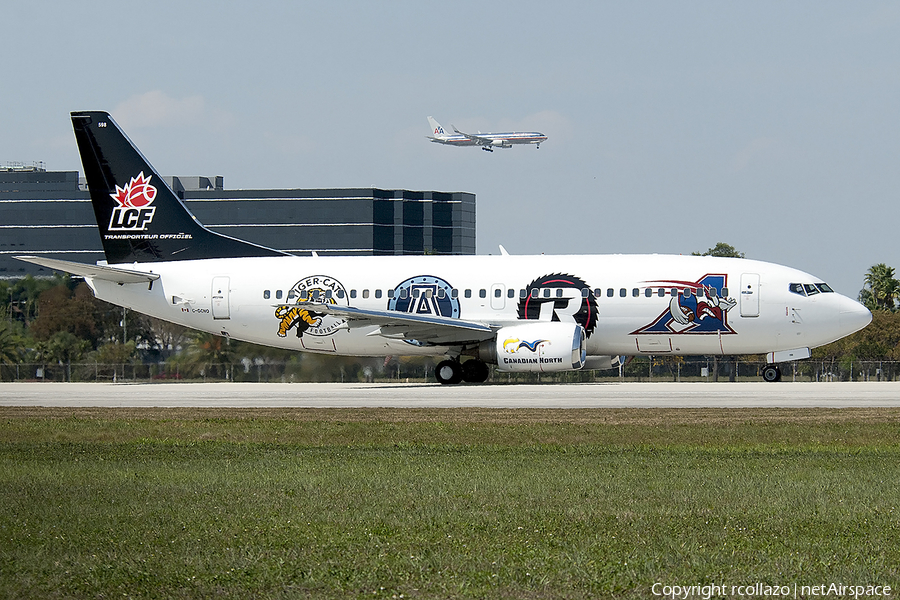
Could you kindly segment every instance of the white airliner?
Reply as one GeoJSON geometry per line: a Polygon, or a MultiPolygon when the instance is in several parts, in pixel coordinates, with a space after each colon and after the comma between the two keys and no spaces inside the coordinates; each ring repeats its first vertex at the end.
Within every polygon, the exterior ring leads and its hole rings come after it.
{"type": "Polygon", "coordinates": [[[469,134],[459,131],[456,127],[451,125],[456,134],[446,134],[442,126],[432,117],[427,117],[434,136],[426,136],[433,142],[456,146],[480,146],[483,150],[492,152],[494,148],[510,148],[515,144],[534,144],[539,148],[541,143],[547,140],[547,136],[539,132],[522,132],[488,133],[469,134]]]}
{"type": "Polygon", "coordinates": [[[359,356],[422,355],[444,357],[434,372],[440,383],[485,381],[490,365],[507,372],[543,372],[611,368],[624,356],[677,354],[682,355],[767,354],[763,377],[771,382],[781,378],[778,363],[810,357],[810,349],[831,342],[867,326],[872,314],[856,301],[837,293],[815,276],[787,267],[747,259],[658,255],[615,255],[511,256],[503,250],[495,256],[320,257],[292,255],[214,233],[201,225],[106,112],[72,112],[73,124],[107,260],[97,266],[31,256],[18,258],[84,277],[98,298],[171,322],[240,340],[301,351],[359,356]]]}

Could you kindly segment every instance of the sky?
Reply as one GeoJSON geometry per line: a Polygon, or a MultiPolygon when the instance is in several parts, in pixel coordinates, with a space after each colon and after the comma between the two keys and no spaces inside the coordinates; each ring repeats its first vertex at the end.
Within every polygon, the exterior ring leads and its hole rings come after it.
{"type": "Polygon", "coordinates": [[[162,175],[223,175],[226,188],[370,187],[471,192],[477,195],[477,253],[496,254],[500,243],[512,254],[692,253],[725,241],[752,258],[794,266],[856,298],[868,267],[881,262],[900,269],[900,3],[879,1],[631,2],[428,1],[362,2],[82,2],[34,0],[4,6],[0,90],[0,163],[43,161],[48,170],[82,170],[68,115],[73,110],[108,110],[162,175]],[[519,146],[490,153],[429,143],[428,115],[466,131],[541,131],[550,138],[540,147],[519,146]]]}

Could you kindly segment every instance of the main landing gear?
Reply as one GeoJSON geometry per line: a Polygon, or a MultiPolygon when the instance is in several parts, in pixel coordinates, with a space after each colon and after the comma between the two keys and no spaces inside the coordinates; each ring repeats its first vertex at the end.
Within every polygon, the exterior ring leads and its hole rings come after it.
{"type": "Polygon", "coordinates": [[[482,150],[490,152],[493,152],[493,148],[486,147],[482,146],[482,150]]]}
{"type": "Polygon", "coordinates": [[[763,368],[762,373],[763,380],[767,382],[777,382],[781,380],[782,375],[780,369],[777,365],[772,364],[768,364],[763,368]]]}
{"type": "Polygon", "coordinates": [[[457,360],[446,360],[439,363],[435,369],[435,377],[440,384],[456,384],[462,381],[473,383],[482,383],[488,378],[489,372],[489,367],[482,360],[472,359],[462,363],[457,360]]]}

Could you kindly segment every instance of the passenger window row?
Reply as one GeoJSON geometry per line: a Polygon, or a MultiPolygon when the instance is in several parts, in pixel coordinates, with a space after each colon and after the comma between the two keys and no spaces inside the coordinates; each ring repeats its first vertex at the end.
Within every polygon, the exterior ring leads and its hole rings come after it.
{"type": "MultiPolygon", "coordinates": [[[[689,298],[695,293],[699,297],[705,296],[702,288],[694,291],[690,288],[643,288],[643,296],[647,298],[682,295],[689,298]]],[[[372,297],[379,299],[385,296],[390,299],[395,298],[395,290],[363,289],[359,295],[355,288],[349,291],[349,299],[360,297],[366,299],[372,297]]],[[[311,298],[305,290],[299,293],[300,300],[343,299],[347,294],[342,290],[326,290],[322,296],[318,290],[312,290],[311,298]]],[[[565,288],[533,288],[530,293],[531,298],[566,298],[565,288]]],[[[414,288],[411,295],[415,298],[421,297],[442,299],[448,296],[444,289],[423,289],[414,288]]],[[[506,295],[509,299],[519,298],[523,299],[529,296],[528,290],[524,289],[507,288],[506,295]]],[[[582,288],[581,297],[586,298],[592,295],[597,299],[604,295],[603,288],[582,288]]],[[[402,288],[397,295],[400,299],[409,298],[410,288],[402,288]]],[[[791,292],[803,294],[803,284],[791,284],[791,292]],[[793,286],[800,286],[798,292],[793,286]]],[[[616,288],[606,288],[605,295],[609,298],[617,297],[616,288]]],[[[618,288],[618,297],[625,298],[629,296],[628,288],[618,288]]],[[[493,290],[493,296],[500,299],[503,295],[503,289],[498,287],[493,290]]],[[[287,294],[287,300],[295,300],[299,294],[291,289],[287,294]]],[[[641,297],[641,288],[632,288],[630,295],[634,297],[641,297]]],[[[462,294],[464,298],[473,298],[473,289],[465,289],[462,294]]],[[[483,299],[488,297],[488,290],[481,288],[478,292],[478,297],[483,299]]],[[[283,290],[275,290],[274,299],[279,300],[284,298],[283,290]]],[[[267,300],[272,298],[272,290],[263,290],[263,298],[267,300]]],[[[459,297],[459,289],[451,289],[449,296],[454,299],[459,297]]],[[[728,297],[728,287],[721,288],[721,297],[728,297]]],[[[824,284],[816,284],[816,286],[824,286],[829,291],[833,291],[824,284]]],[[[719,294],[719,290],[712,288],[711,293],[719,294]]]]}

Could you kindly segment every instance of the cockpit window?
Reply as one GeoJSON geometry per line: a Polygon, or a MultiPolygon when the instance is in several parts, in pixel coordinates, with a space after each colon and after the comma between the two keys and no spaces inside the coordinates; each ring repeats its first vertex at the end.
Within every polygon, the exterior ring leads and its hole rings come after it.
{"type": "Polygon", "coordinates": [[[811,296],[820,293],[834,293],[834,290],[830,286],[825,283],[820,282],[813,284],[809,283],[805,284],[797,283],[793,283],[789,284],[789,291],[802,296],[811,296]]]}

